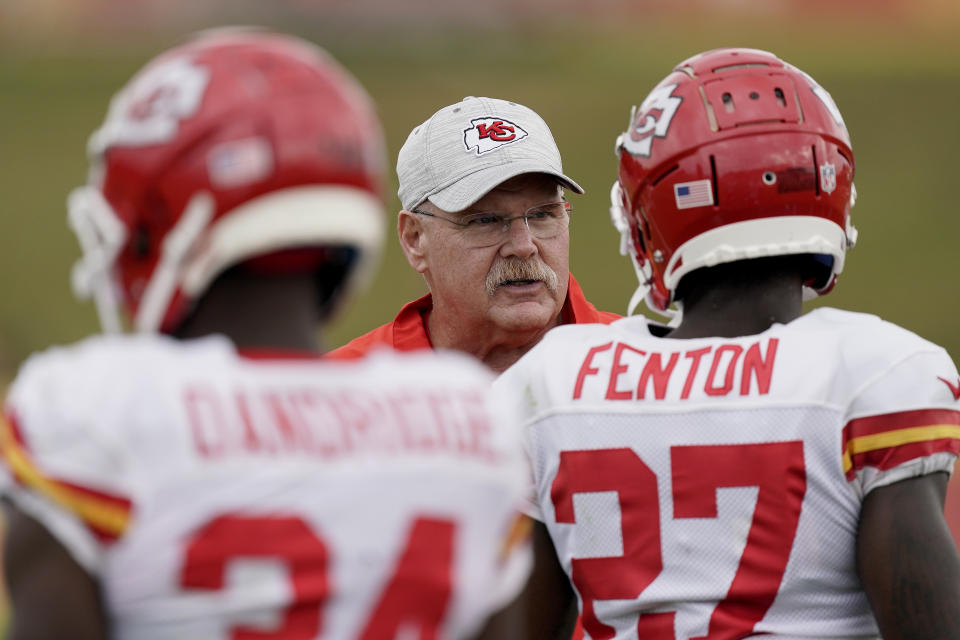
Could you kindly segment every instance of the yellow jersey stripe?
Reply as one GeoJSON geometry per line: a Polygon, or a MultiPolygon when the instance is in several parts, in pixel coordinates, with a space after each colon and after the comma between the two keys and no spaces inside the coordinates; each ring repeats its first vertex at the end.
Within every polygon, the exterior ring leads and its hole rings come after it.
{"type": "Polygon", "coordinates": [[[844,472],[848,472],[852,466],[852,456],[863,453],[913,443],[943,439],[960,439],[960,426],[948,424],[933,425],[907,428],[857,437],[848,441],[843,454],[843,464],[844,472]]]}
{"type": "Polygon", "coordinates": [[[37,468],[14,436],[13,427],[4,417],[0,417],[0,448],[4,459],[18,480],[26,486],[44,495],[73,512],[98,532],[114,538],[121,536],[126,529],[130,518],[131,505],[123,503],[123,499],[97,495],[94,491],[70,486],[62,482],[48,478],[37,468]]]}

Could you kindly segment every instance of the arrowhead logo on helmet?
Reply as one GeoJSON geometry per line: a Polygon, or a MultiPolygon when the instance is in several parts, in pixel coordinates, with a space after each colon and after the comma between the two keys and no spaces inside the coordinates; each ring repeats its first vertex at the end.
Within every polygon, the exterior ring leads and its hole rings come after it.
{"type": "Polygon", "coordinates": [[[199,110],[210,79],[210,70],[196,63],[187,56],[177,56],[148,67],[112,100],[106,121],[90,138],[90,151],[96,155],[113,146],[139,147],[169,142],[176,137],[181,122],[195,115],[199,110]]]}
{"type": "Polygon", "coordinates": [[[675,83],[655,88],[632,115],[628,134],[623,140],[623,145],[626,150],[633,155],[650,157],[654,138],[665,138],[673,118],[682,102],[682,98],[671,94],[679,85],[675,83]]]}

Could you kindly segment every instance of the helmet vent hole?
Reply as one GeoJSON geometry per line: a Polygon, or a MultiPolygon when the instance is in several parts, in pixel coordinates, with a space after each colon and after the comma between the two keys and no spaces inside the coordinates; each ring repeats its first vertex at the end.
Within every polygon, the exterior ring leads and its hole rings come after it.
{"type": "Polygon", "coordinates": [[[775,173],[771,171],[765,171],[762,175],[762,180],[764,184],[770,186],[776,183],[777,177],[775,173]]]}
{"type": "Polygon", "coordinates": [[[132,235],[131,248],[135,257],[141,259],[146,258],[151,254],[150,245],[150,235],[148,230],[142,226],[138,226],[132,235]]]}
{"type": "Polygon", "coordinates": [[[665,171],[652,181],[652,186],[657,186],[661,182],[671,173],[679,168],[679,165],[674,165],[665,171]]]}
{"type": "Polygon", "coordinates": [[[735,107],[732,95],[728,92],[724,92],[721,97],[726,113],[732,113],[735,109],[735,107]]]}
{"type": "Polygon", "coordinates": [[[758,95],[760,94],[754,91],[749,94],[749,98],[752,100],[758,100],[760,96],[758,95]]]}
{"type": "Polygon", "coordinates": [[[811,146],[811,150],[813,159],[815,180],[815,193],[818,198],[821,194],[821,185],[819,167],[818,159],[817,158],[816,147],[811,146]]]}
{"type": "Polygon", "coordinates": [[[844,158],[848,165],[853,165],[853,163],[848,155],[844,150],[844,149],[840,147],[836,147],[836,150],[839,155],[844,158]]]}
{"type": "Polygon", "coordinates": [[[774,89],[774,94],[778,104],[782,107],[786,107],[785,95],[782,89],[778,87],[774,89]]]}
{"type": "Polygon", "coordinates": [[[710,157],[711,175],[711,183],[713,194],[714,206],[719,206],[718,186],[716,165],[715,158],[712,154],[710,157]]]}

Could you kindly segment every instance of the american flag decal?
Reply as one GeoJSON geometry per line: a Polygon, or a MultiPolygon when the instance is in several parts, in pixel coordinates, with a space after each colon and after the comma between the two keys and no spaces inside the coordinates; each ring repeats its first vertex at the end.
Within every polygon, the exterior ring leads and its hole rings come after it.
{"type": "Polygon", "coordinates": [[[209,152],[207,163],[210,180],[216,187],[230,188],[249,185],[265,178],[273,171],[274,160],[272,149],[269,142],[263,138],[248,138],[239,140],[229,141],[218,145],[209,152]]]}
{"type": "Polygon", "coordinates": [[[705,179],[690,182],[678,183],[674,185],[674,190],[677,209],[684,209],[714,205],[711,180],[705,179]]]}

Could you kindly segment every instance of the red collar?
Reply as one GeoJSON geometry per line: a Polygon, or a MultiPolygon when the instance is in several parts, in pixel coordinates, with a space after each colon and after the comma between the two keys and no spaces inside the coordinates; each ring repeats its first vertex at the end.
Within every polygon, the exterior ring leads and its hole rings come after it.
{"type": "Polygon", "coordinates": [[[241,348],[237,349],[237,355],[246,360],[263,361],[319,360],[323,355],[318,352],[313,352],[291,349],[263,348],[241,348]]]}

